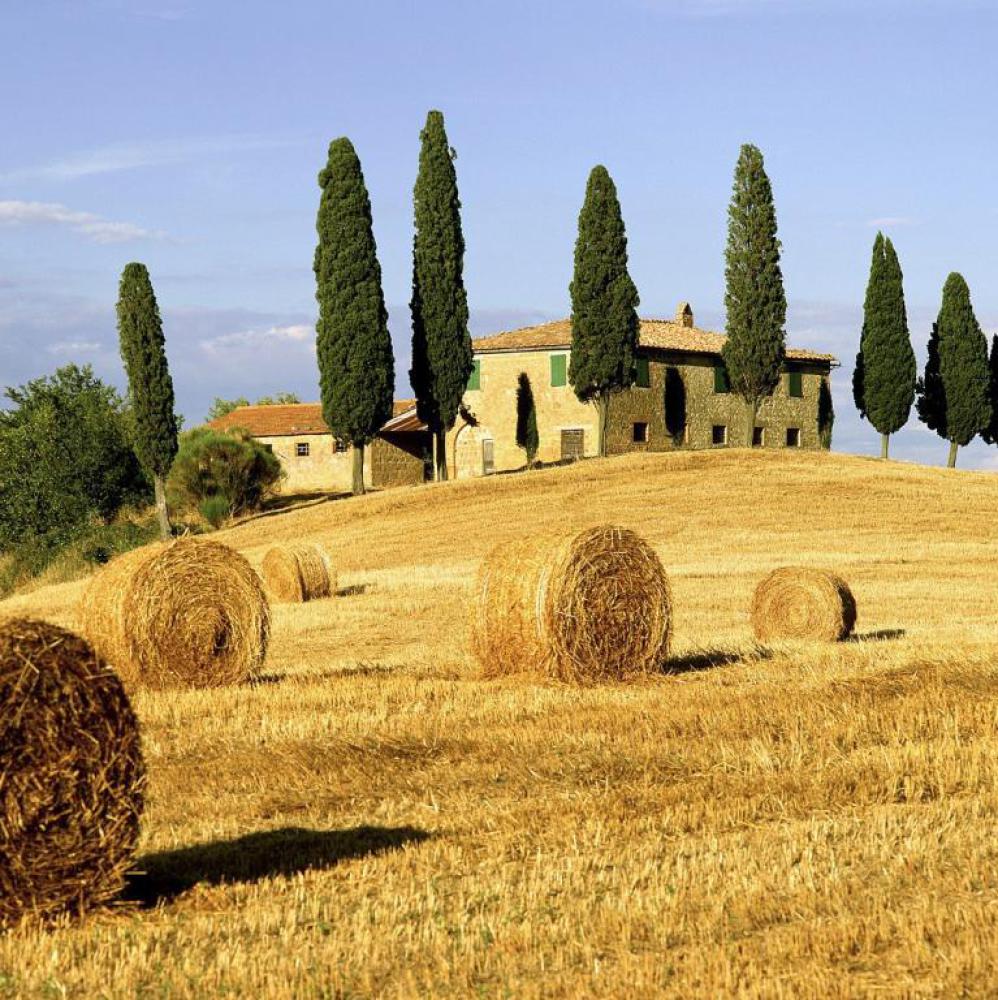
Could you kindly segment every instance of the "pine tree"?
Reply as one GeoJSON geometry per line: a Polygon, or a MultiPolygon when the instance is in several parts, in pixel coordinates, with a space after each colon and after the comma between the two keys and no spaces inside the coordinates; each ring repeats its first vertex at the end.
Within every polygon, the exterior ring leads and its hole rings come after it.
{"type": "Polygon", "coordinates": [[[917,367],[909,336],[903,290],[903,274],[892,242],[878,233],[875,242],[864,306],[864,320],[854,384],[861,415],[867,417],[881,435],[881,457],[887,459],[890,435],[903,427],[908,419],[915,394],[917,367]]]}
{"type": "Polygon", "coordinates": [[[528,469],[534,465],[539,444],[536,408],[529,378],[526,373],[519,374],[516,402],[517,410],[516,439],[517,445],[526,452],[528,469]]]}
{"type": "Polygon", "coordinates": [[[598,454],[605,457],[610,396],[631,386],[635,377],[635,354],[639,339],[638,292],[628,272],[627,239],[615,186],[605,166],[597,165],[589,175],[584,202],[579,216],[573,278],[570,287],[572,307],[572,342],[569,379],[580,401],[594,403],[598,416],[598,454]]]}
{"type": "Polygon", "coordinates": [[[167,362],[161,318],[148,271],[143,264],[134,262],[126,265],[121,277],[117,310],[120,351],[128,379],[130,404],[135,430],[134,446],[137,456],[153,480],[156,506],[162,538],[168,538],[172,533],[166,499],[165,480],[178,449],[178,423],[174,410],[174,389],[167,362]]]}
{"type": "Polygon", "coordinates": [[[974,314],[968,286],[962,276],[955,272],[950,274],[944,286],[942,304],[929,346],[929,356],[924,379],[919,383],[920,395],[918,410],[921,420],[950,442],[948,466],[955,467],[958,448],[967,444],[979,433],[988,427],[992,414],[990,400],[990,374],[988,361],[987,342],[974,314]]]}
{"type": "Polygon", "coordinates": [[[463,280],[464,243],[454,162],[456,155],[447,140],[442,112],[430,110],[421,137],[419,169],[414,191],[415,237],[413,251],[413,285],[411,307],[413,325],[411,383],[417,402],[417,414],[434,435],[437,479],[447,479],[445,436],[455,422],[473,367],[472,347],[468,324],[468,305],[463,280]]]}
{"type": "Polygon", "coordinates": [[[728,215],[729,223],[726,250],[726,286],[727,338],[722,353],[732,390],[745,399],[747,415],[746,445],[751,448],[758,407],[763,398],[771,394],[778,384],[785,357],[785,333],[786,301],[780,264],[781,245],[777,233],[777,221],[770,182],[765,171],[762,153],[754,145],[743,145],[736,166],[733,192],[728,215]]]}
{"type": "Polygon", "coordinates": [[[998,445],[998,335],[993,336],[990,357],[990,394],[991,416],[990,422],[981,435],[987,443],[998,445]]]}
{"type": "Polygon", "coordinates": [[[330,143],[327,164],[318,177],[321,195],[316,224],[318,240],[314,261],[319,316],[317,326],[317,357],[324,419],[337,439],[350,442],[353,448],[353,495],[364,494],[364,449],[392,414],[394,390],[394,361],[373,230],[371,206],[359,159],[349,139],[342,137],[330,143]]]}

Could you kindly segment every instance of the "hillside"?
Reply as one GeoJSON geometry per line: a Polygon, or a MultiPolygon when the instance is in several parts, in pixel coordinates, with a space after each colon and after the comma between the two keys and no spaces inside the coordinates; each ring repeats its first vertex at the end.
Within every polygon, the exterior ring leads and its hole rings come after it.
{"type": "MultiPolygon", "coordinates": [[[[341,597],[300,607],[278,606],[265,683],[217,692],[138,696],[150,773],[150,797],[134,894],[147,908],[47,935],[23,934],[0,939],[0,995],[202,996],[225,990],[235,995],[553,996],[745,993],[827,996],[979,992],[998,925],[993,831],[998,805],[998,477],[833,455],[729,452],[619,458],[533,473],[391,491],[257,518],[217,535],[258,563],[271,543],[306,538],[324,543],[340,570],[341,597]],[[576,690],[522,681],[480,682],[466,649],[466,608],[477,563],[494,543],[521,533],[607,521],[636,529],[654,545],[672,578],[676,611],[674,673],[636,686],[576,690]],[[858,640],[831,647],[756,648],[746,614],[753,586],[767,570],[787,562],[835,567],[849,580],[859,604],[858,640]]],[[[82,583],[38,590],[0,605],[72,626],[82,583]]]]}

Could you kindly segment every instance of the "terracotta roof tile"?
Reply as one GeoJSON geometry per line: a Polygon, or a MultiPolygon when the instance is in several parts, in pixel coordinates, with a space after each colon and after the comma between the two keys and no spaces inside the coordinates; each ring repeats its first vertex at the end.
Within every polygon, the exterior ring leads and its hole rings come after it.
{"type": "MultiPolygon", "coordinates": [[[[255,437],[266,437],[328,435],[330,431],[322,416],[321,403],[303,403],[284,405],[258,405],[242,406],[206,425],[216,430],[243,429],[255,437]]],[[[389,424],[393,424],[399,417],[414,410],[415,400],[396,400],[393,405],[393,417],[389,424]]],[[[392,427],[393,431],[420,429],[420,427],[392,427]]]]}
{"type": "MultiPolygon", "coordinates": [[[[694,353],[719,354],[726,339],[724,334],[681,325],[670,320],[646,319],[641,321],[640,344],[645,347],[694,353]]],[[[571,323],[569,318],[539,325],[496,334],[473,340],[475,353],[571,347],[571,323]]],[[[838,360],[832,355],[801,348],[787,347],[787,357],[793,360],[834,362],[838,360]]]]}

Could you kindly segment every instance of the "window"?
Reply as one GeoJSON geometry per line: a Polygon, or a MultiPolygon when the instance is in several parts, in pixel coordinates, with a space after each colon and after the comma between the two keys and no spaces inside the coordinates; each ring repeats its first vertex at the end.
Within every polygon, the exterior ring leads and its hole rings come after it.
{"type": "Polygon", "coordinates": [[[765,432],[763,427],[755,426],[753,432],[753,447],[763,447],[765,443],[765,432]]]}
{"type": "Polygon", "coordinates": [[[335,453],[343,453],[347,452],[348,448],[348,443],[345,441],[340,439],[336,439],[334,443],[334,449],[335,453]]]}
{"type": "Polygon", "coordinates": [[[795,448],[799,448],[801,444],[800,429],[798,428],[788,428],[786,432],[786,443],[787,447],[795,448]]]}
{"type": "Polygon", "coordinates": [[[714,425],[712,428],[712,444],[716,446],[719,445],[726,445],[727,441],[727,429],[726,425],[714,425]]]}
{"type": "Polygon", "coordinates": [[[467,388],[469,391],[480,390],[480,385],[481,363],[480,359],[475,359],[473,362],[473,368],[468,383],[467,388]]]}
{"type": "Polygon", "coordinates": [[[723,362],[718,362],[714,368],[714,392],[720,394],[725,394],[731,391],[729,378],[727,370],[723,362]]]}
{"type": "Polygon", "coordinates": [[[310,453],[310,445],[306,442],[298,442],[296,445],[296,455],[299,457],[308,457],[310,453]]]}
{"type": "Polygon", "coordinates": [[[483,453],[483,475],[491,475],[495,473],[494,452],[494,439],[483,439],[482,443],[483,453]]]}
{"type": "Polygon", "coordinates": [[[788,396],[800,398],[803,397],[802,374],[800,371],[790,371],[788,374],[788,396]]]}
{"type": "Polygon", "coordinates": [[[650,368],[648,359],[639,357],[636,361],[635,380],[635,385],[640,388],[650,388],[650,368]]]}
{"type": "Polygon", "coordinates": [[[273,445],[271,444],[264,444],[264,447],[267,452],[273,454],[273,445]]]}
{"type": "Polygon", "coordinates": [[[567,383],[567,355],[551,355],[550,357],[551,387],[564,387],[567,383]]]}
{"type": "Polygon", "coordinates": [[[633,441],[636,443],[647,443],[648,439],[648,422],[635,422],[633,425],[633,441]]]}

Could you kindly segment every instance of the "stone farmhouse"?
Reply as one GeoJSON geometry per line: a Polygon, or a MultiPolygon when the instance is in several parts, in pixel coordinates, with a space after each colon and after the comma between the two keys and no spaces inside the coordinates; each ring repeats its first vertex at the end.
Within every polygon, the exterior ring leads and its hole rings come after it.
{"type": "MultiPolygon", "coordinates": [[[[280,460],[285,476],[281,489],[286,494],[338,491],[350,491],[352,483],[352,447],[334,438],[323,418],[319,402],[287,405],[241,406],[207,425],[217,430],[243,429],[271,450],[280,460]]],[[[417,417],[414,400],[395,401],[393,415],[365,452],[365,483],[372,487],[389,487],[423,482],[427,476],[432,444],[430,433],[417,417]]]]}
{"type": "MultiPolygon", "coordinates": [[[[448,436],[448,462],[459,478],[521,468],[526,457],[515,441],[517,385],[521,373],[528,375],[535,403],[539,440],[538,461],[549,463],[596,455],[598,422],[595,407],[579,402],[568,380],[572,325],[567,319],[474,340],[474,370],[464,400],[463,415],[448,436]]],[[[689,303],[679,305],[674,321],[641,320],[635,385],[611,399],[606,443],[609,453],[719,447],[746,441],[745,403],[730,391],[721,353],[725,335],[696,328],[689,303]]],[[[789,347],[779,387],[760,406],[754,437],[756,447],[816,449],[828,445],[827,423],[830,401],[829,373],[838,364],[833,355],[789,347]]]]}
{"type": "MultiPolygon", "coordinates": [[[[445,439],[451,476],[465,479],[524,467],[526,454],[516,445],[517,389],[521,372],[528,376],[535,402],[539,441],[537,460],[546,464],[596,455],[598,419],[594,406],[579,402],[568,380],[572,324],[566,319],[474,340],[474,366],[458,420],[445,439]]],[[[611,399],[607,436],[609,453],[717,448],[746,441],[745,403],[731,392],[721,354],[725,335],[696,328],[690,304],[681,302],[674,320],[641,320],[635,385],[611,399]]],[[[218,429],[243,428],[277,454],[285,471],[284,493],[350,490],[352,475],[351,446],[334,440],[317,403],[241,407],[208,425],[218,429]]],[[[789,347],[779,387],[760,405],[754,437],[756,447],[817,449],[828,445],[831,372],[839,364],[833,355],[789,347]]],[[[366,451],[365,480],[370,487],[386,487],[418,483],[432,477],[432,436],[417,416],[414,400],[396,401],[394,414],[366,451]]]]}

